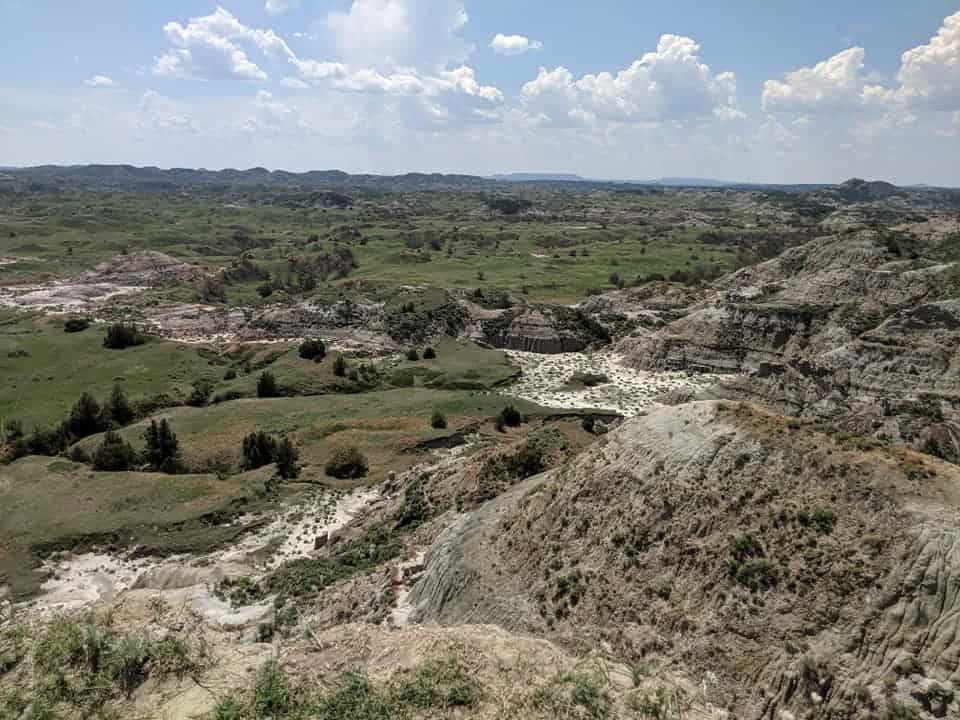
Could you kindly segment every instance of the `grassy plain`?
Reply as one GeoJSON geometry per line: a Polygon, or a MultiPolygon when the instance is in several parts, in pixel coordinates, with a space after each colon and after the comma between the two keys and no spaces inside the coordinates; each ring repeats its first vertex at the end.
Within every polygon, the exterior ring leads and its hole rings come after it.
{"type": "Polygon", "coordinates": [[[187,475],[173,476],[150,473],[101,473],[62,458],[26,457],[0,469],[0,583],[7,582],[16,596],[36,590],[42,578],[34,572],[34,550],[38,548],[73,547],[76,541],[87,538],[118,547],[141,545],[162,553],[169,553],[208,548],[236,535],[238,527],[226,528],[200,521],[203,517],[230,510],[234,505],[251,499],[262,490],[269,473],[262,470],[218,480],[214,475],[187,475]]]}
{"type": "MultiPolygon", "coordinates": [[[[331,248],[335,241],[351,246],[359,266],[348,278],[329,282],[330,287],[344,287],[358,280],[387,285],[421,284],[447,288],[480,288],[518,291],[524,288],[532,301],[571,303],[581,300],[588,289],[609,287],[610,276],[615,273],[628,282],[651,273],[669,274],[699,266],[729,269],[735,260],[730,248],[702,242],[701,231],[680,225],[652,227],[631,222],[583,220],[562,219],[545,216],[534,221],[489,218],[483,214],[482,196],[465,193],[453,197],[444,194],[419,196],[416,212],[401,219],[379,217],[364,203],[350,209],[302,208],[242,204],[170,195],[153,197],[81,194],[0,209],[0,257],[20,258],[20,263],[0,267],[0,284],[42,281],[77,273],[124,250],[153,249],[211,269],[224,266],[244,251],[275,276],[284,277],[289,255],[331,248]],[[410,236],[442,239],[440,250],[431,249],[429,242],[412,250],[406,241],[410,236]]],[[[603,197],[612,215],[624,208],[643,213],[664,210],[664,201],[656,197],[603,197]]],[[[240,283],[227,289],[230,303],[257,304],[256,283],[240,283]]],[[[584,217],[589,218],[589,205],[584,204],[584,217]]]]}

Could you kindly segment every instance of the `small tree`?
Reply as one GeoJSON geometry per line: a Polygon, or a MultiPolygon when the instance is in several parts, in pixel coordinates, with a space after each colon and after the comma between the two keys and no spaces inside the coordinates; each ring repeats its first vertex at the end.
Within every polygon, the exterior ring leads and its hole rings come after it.
{"type": "Polygon", "coordinates": [[[437,409],[433,414],[431,418],[431,427],[435,429],[446,429],[448,425],[447,419],[445,415],[437,409]]]}
{"type": "Polygon", "coordinates": [[[83,438],[97,433],[106,429],[106,423],[104,415],[98,402],[90,393],[84,392],[72,408],[66,423],[66,429],[73,438],[83,438]]]}
{"type": "Polygon", "coordinates": [[[279,397],[280,393],[274,375],[268,371],[264,371],[259,377],[257,383],[257,394],[259,398],[270,398],[279,397]]]}
{"type": "Polygon", "coordinates": [[[146,446],[144,454],[146,462],[155,470],[173,474],[179,466],[179,443],[177,437],[170,427],[168,422],[164,417],[158,424],[156,420],[151,420],[150,424],[145,430],[143,436],[146,446]]]}
{"type": "Polygon", "coordinates": [[[203,378],[195,380],[192,384],[192,388],[190,396],[187,400],[187,404],[194,407],[203,407],[208,404],[213,391],[213,384],[210,380],[203,378]]]}
{"type": "Polygon", "coordinates": [[[147,340],[137,329],[135,325],[119,323],[109,326],[103,342],[103,346],[110,349],[124,349],[130,347],[144,344],[147,340]]]}
{"type": "Polygon", "coordinates": [[[124,440],[119,434],[113,431],[109,431],[105,434],[101,444],[94,453],[92,458],[93,466],[96,470],[106,472],[118,472],[127,471],[134,467],[136,460],[136,454],[131,445],[124,440]]]}
{"type": "Polygon", "coordinates": [[[328,460],[325,466],[325,473],[329,476],[339,479],[358,479],[367,475],[369,467],[366,457],[354,446],[337,448],[328,460]]]}
{"type": "Polygon", "coordinates": [[[275,461],[277,450],[276,440],[260,430],[245,436],[242,445],[242,470],[253,470],[267,465],[275,461]]]}
{"type": "Polygon", "coordinates": [[[407,351],[406,356],[407,360],[412,362],[416,362],[420,360],[420,356],[416,348],[411,348],[407,351]]]}
{"type": "Polygon", "coordinates": [[[522,422],[522,415],[512,404],[504,407],[499,416],[499,419],[505,427],[518,427],[522,422]]]}
{"type": "Polygon", "coordinates": [[[103,410],[110,422],[118,426],[124,426],[130,423],[135,417],[135,413],[125,393],[119,383],[113,386],[111,393],[103,410]]]}
{"type": "Polygon", "coordinates": [[[276,446],[276,456],[275,460],[279,476],[284,479],[294,479],[299,476],[300,468],[298,464],[299,456],[299,451],[288,438],[284,437],[280,441],[276,446]]]}
{"type": "Polygon", "coordinates": [[[347,363],[345,359],[342,354],[338,355],[333,365],[333,371],[336,376],[341,377],[345,377],[347,373],[347,363]]]}
{"type": "Polygon", "coordinates": [[[437,356],[436,352],[433,347],[429,347],[424,350],[423,355],[423,359],[428,360],[434,360],[437,356]]]}
{"type": "Polygon", "coordinates": [[[326,355],[326,347],[322,340],[318,339],[308,339],[301,343],[299,347],[299,357],[303,359],[312,360],[318,362],[324,359],[326,355]]]}

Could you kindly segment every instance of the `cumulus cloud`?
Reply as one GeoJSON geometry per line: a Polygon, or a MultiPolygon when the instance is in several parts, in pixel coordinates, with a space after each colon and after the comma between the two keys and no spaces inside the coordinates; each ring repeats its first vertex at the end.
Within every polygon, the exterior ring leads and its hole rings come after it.
{"type": "Polygon", "coordinates": [[[89,87],[96,88],[115,88],[118,84],[113,79],[108,76],[102,75],[96,75],[84,81],[84,84],[89,87]]]}
{"type": "Polygon", "coordinates": [[[520,35],[505,35],[499,32],[490,43],[490,47],[498,54],[508,56],[514,56],[523,54],[532,51],[540,50],[543,46],[542,42],[520,35]]]}
{"type": "MultiPolygon", "coordinates": [[[[454,60],[467,56],[471,48],[457,35],[467,21],[462,2],[427,0],[355,0],[348,12],[328,15],[327,24],[344,53],[344,60],[324,60],[299,57],[275,31],[250,28],[221,6],[209,15],[190,19],[187,23],[170,22],[163,28],[172,48],[157,60],[154,72],[159,75],[188,78],[209,79],[218,76],[263,81],[269,77],[246,53],[255,48],[271,61],[282,62],[292,71],[279,82],[287,89],[312,89],[385,96],[403,102],[399,119],[437,127],[458,118],[488,123],[505,99],[498,88],[480,83],[472,68],[454,60]]],[[[270,109],[279,118],[275,99],[258,96],[258,116],[253,126],[264,125],[261,116],[270,109]]]]}
{"type": "Polygon", "coordinates": [[[299,0],[266,0],[265,7],[266,12],[271,15],[279,15],[297,7],[299,4],[299,0]]]}
{"type": "Polygon", "coordinates": [[[271,59],[290,59],[295,56],[285,42],[272,30],[262,30],[252,29],[242,24],[233,14],[219,6],[213,14],[190,19],[185,26],[175,21],[164,25],[164,33],[173,46],[156,60],[154,70],[156,75],[183,78],[206,79],[213,77],[232,77],[246,80],[263,81],[268,79],[267,73],[251,60],[240,43],[254,46],[271,59]]]}
{"type": "Polygon", "coordinates": [[[934,110],[955,110],[960,108],[960,11],[944,19],[943,25],[929,43],[906,51],[901,57],[901,66],[897,78],[900,85],[899,94],[903,102],[911,106],[927,108],[934,110]]]}
{"type": "Polygon", "coordinates": [[[865,51],[858,47],[850,48],[810,68],[802,68],[786,74],[783,80],[769,80],[764,85],[762,100],[764,110],[774,112],[829,113],[867,109],[888,113],[900,113],[901,117],[884,119],[884,125],[900,124],[912,117],[911,112],[920,110],[939,111],[954,111],[960,108],[960,12],[946,18],[938,33],[926,44],[903,52],[895,86],[888,87],[875,83],[864,69],[865,51]]]}
{"type": "Polygon", "coordinates": [[[727,72],[716,74],[699,59],[700,46],[692,39],[674,35],[662,35],[656,51],[647,53],[629,67],[614,74],[606,72],[595,75],[589,74],[577,79],[563,66],[551,71],[541,68],[537,78],[522,87],[521,97],[524,108],[542,121],[560,125],[577,125],[602,121],[629,123],[687,119],[706,116],[735,117],[741,115],[737,107],[735,74],[727,72]]]}
{"type": "Polygon", "coordinates": [[[331,12],[326,19],[326,26],[332,35],[335,44],[348,63],[378,68],[394,68],[411,67],[434,71],[465,63],[474,47],[461,37],[461,33],[468,20],[463,0],[354,0],[347,12],[331,12]]]}
{"type": "Polygon", "coordinates": [[[768,112],[831,112],[851,110],[861,106],[864,101],[864,90],[867,85],[867,78],[863,73],[865,53],[863,48],[855,47],[843,51],[811,68],[801,68],[786,74],[783,80],[769,80],[764,83],[762,98],[762,108],[768,112]]]}

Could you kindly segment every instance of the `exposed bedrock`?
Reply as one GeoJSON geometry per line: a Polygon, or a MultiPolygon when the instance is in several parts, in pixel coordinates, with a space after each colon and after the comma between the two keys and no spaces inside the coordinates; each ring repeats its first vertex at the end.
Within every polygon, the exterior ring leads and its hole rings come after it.
{"type": "Polygon", "coordinates": [[[780,719],[784,710],[799,718],[876,718],[896,702],[915,709],[924,717],[954,717],[960,710],[954,695],[960,657],[960,532],[956,524],[960,502],[960,470],[937,459],[900,449],[869,448],[743,403],[699,402],[659,409],[629,421],[567,465],[523,483],[471,513],[458,515],[426,555],[425,573],[412,590],[413,620],[425,623],[493,623],[514,631],[539,634],[584,649],[603,641],[627,661],[680,668],[696,682],[714,683],[710,702],[733,709],[733,717],[780,719]]]}

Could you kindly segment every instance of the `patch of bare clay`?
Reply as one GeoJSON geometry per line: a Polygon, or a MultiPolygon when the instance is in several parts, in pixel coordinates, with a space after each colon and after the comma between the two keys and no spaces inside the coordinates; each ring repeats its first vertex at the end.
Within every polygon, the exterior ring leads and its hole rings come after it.
{"type": "Polygon", "coordinates": [[[320,493],[305,504],[294,505],[270,519],[251,515],[238,518],[234,524],[247,524],[261,520],[268,520],[263,526],[245,536],[233,546],[204,555],[181,555],[160,559],[110,555],[103,553],[63,554],[48,561],[45,568],[52,576],[43,585],[39,596],[22,607],[25,611],[43,614],[62,611],[73,611],[114,599],[131,590],[155,590],[168,604],[190,608],[210,623],[225,626],[245,626],[264,620],[273,612],[272,603],[266,602],[237,608],[216,595],[215,586],[225,578],[249,577],[255,580],[284,562],[311,556],[318,544],[318,540],[343,527],[379,495],[377,490],[359,490],[348,494],[328,492],[320,493]]]}
{"type": "Polygon", "coordinates": [[[566,353],[551,355],[517,351],[507,351],[508,356],[522,369],[521,378],[503,393],[548,407],[562,409],[591,409],[613,411],[628,417],[641,413],[657,403],[657,398],[676,390],[697,390],[715,384],[723,376],[680,372],[649,372],[626,367],[617,354],[608,352],[586,353],[566,353]],[[603,376],[607,379],[592,387],[577,388],[565,387],[577,373],[603,376]]]}
{"type": "Polygon", "coordinates": [[[0,307],[4,307],[25,310],[66,311],[87,311],[95,309],[100,303],[115,297],[140,292],[147,288],[140,286],[119,285],[111,283],[97,283],[89,284],[83,283],[56,282],[45,285],[0,287],[0,307]]]}

